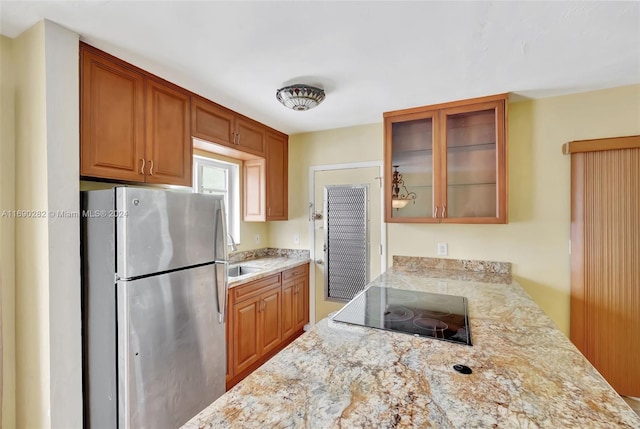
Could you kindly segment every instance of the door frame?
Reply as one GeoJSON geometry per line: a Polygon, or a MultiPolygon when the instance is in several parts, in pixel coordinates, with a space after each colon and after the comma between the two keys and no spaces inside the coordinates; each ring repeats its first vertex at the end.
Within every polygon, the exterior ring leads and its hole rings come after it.
{"type": "Polygon", "coordinates": [[[310,239],[310,258],[311,260],[309,277],[310,287],[309,299],[310,311],[309,316],[311,325],[316,323],[315,307],[316,265],[316,257],[315,251],[316,243],[314,225],[312,214],[315,209],[315,173],[321,171],[342,170],[378,167],[379,183],[382,190],[380,193],[380,221],[381,261],[381,274],[385,272],[387,268],[387,244],[386,225],[384,215],[384,201],[385,193],[383,189],[384,184],[383,169],[383,161],[370,161],[368,162],[359,162],[321,165],[309,167],[309,186],[308,193],[309,197],[308,214],[308,232],[310,239]]]}

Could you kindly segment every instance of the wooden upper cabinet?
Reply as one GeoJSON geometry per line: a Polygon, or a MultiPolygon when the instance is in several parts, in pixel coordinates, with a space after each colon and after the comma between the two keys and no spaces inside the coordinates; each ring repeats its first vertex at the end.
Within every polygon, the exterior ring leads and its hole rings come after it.
{"type": "Polygon", "coordinates": [[[385,220],[389,222],[424,223],[507,223],[506,95],[507,94],[384,113],[385,139],[385,191],[386,195],[385,220]],[[398,185],[393,184],[394,177],[398,179],[398,185]]]}
{"type": "Polygon", "coordinates": [[[190,140],[190,96],[185,93],[167,85],[147,79],[146,84],[146,157],[148,165],[146,181],[150,183],[171,184],[178,185],[191,186],[192,178],[192,146],[190,140]]]}
{"type": "Polygon", "coordinates": [[[80,49],[81,70],[80,75],[81,89],[80,133],[81,137],[80,157],[81,161],[80,174],[86,176],[134,181],[144,181],[145,176],[142,167],[144,156],[144,75],[126,68],[115,62],[97,55],[93,52],[86,49],[80,49]]]}
{"type": "Polygon", "coordinates": [[[140,69],[85,44],[80,44],[80,88],[81,96],[80,129],[81,176],[138,182],[191,186],[192,149],[190,127],[190,93],[176,86],[163,82],[140,69]]]}
{"type": "Polygon", "coordinates": [[[265,156],[265,144],[267,127],[257,122],[242,116],[232,111],[203,98],[197,97],[192,97],[191,109],[192,119],[192,136],[205,141],[226,146],[238,151],[257,156],[265,156]]]}
{"type": "Polygon", "coordinates": [[[243,176],[243,202],[244,206],[243,217],[244,221],[272,221],[288,219],[288,140],[286,135],[276,133],[268,130],[266,136],[266,158],[249,159],[244,161],[243,176]]]}
{"type": "Polygon", "coordinates": [[[236,139],[236,144],[240,150],[264,157],[265,152],[266,127],[252,120],[238,116],[235,121],[236,139]]]}
{"type": "Polygon", "coordinates": [[[267,220],[288,220],[288,141],[285,135],[278,134],[271,132],[267,132],[266,141],[266,196],[267,220]]]}
{"type": "Polygon", "coordinates": [[[227,109],[209,101],[198,97],[192,97],[191,107],[192,123],[192,135],[200,139],[229,146],[235,146],[235,133],[234,124],[235,116],[233,112],[227,109]]]}
{"type": "Polygon", "coordinates": [[[265,202],[266,198],[265,159],[245,160],[243,166],[243,221],[252,222],[258,221],[262,222],[266,220],[266,207],[265,202]]]}

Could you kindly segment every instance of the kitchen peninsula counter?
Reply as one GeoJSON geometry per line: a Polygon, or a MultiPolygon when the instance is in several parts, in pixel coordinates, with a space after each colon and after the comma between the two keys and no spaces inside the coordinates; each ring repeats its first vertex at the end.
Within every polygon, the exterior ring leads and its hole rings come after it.
{"type": "Polygon", "coordinates": [[[616,393],[517,283],[511,281],[509,273],[493,266],[471,261],[470,270],[452,270],[447,266],[439,266],[424,258],[394,257],[394,266],[370,285],[465,296],[468,298],[469,318],[473,346],[469,346],[393,332],[344,324],[324,319],[252,374],[187,423],[184,428],[400,428],[482,428],[491,427],[514,428],[639,428],[640,419],[616,393]],[[455,363],[472,367],[473,374],[465,375],[452,370],[455,363]]]}

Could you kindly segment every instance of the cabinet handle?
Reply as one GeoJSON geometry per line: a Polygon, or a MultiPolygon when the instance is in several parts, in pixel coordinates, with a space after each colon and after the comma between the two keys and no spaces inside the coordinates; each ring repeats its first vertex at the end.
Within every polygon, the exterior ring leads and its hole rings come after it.
{"type": "Polygon", "coordinates": [[[446,206],[441,207],[443,208],[442,214],[442,218],[446,217],[446,206]]]}
{"type": "Polygon", "coordinates": [[[438,218],[438,214],[437,216],[438,211],[438,207],[436,205],[434,208],[434,212],[433,216],[434,218],[438,218]]]}
{"type": "Polygon", "coordinates": [[[148,161],[150,162],[150,173],[149,171],[150,176],[153,176],[153,169],[154,165],[153,160],[148,161]]]}
{"type": "Polygon", "coordinates": [[[144,158],[141,158],[141,165],[140,174],[144,175],[144,172],[145,162],[144,158]]]}
{"type": "Polygon", "coordinates": [[[236,144],[239,145],[240,143],[240,137],[241,137],[239,133],[236,133],[237,137],[237,141],[236,144]]]}

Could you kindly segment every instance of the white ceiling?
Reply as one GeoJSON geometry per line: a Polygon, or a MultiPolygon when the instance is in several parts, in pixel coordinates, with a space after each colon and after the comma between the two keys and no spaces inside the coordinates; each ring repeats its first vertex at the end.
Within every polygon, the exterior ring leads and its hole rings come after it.
{"type": "Polygon", "coordinates": [[[289,134],[380,122],[385,111],[506,92],[534,98],[640,83],[640,2],[414,2],[280,1],[276,2],[164,1],[56,1],[44,2],[0,0],[0,33],[13,38],[42,18],[51,20],[79,34],[82,40],[190,90],[289,134]],[[288,110],[275,100],[275,89],[291,83],[311,83],[326,89],[327,99],[314,110],[303,112],[288,110]]]}

